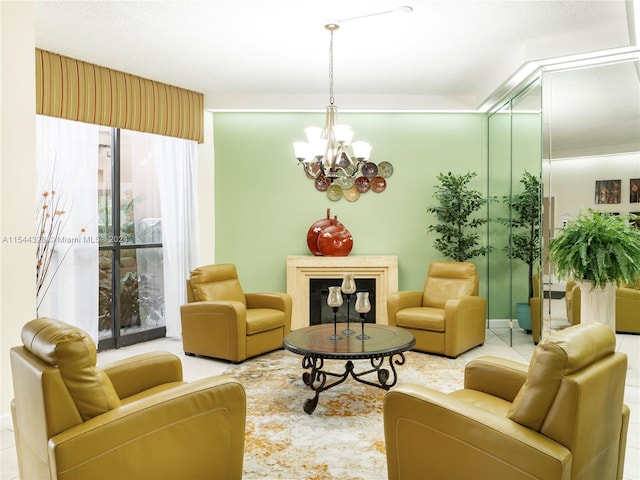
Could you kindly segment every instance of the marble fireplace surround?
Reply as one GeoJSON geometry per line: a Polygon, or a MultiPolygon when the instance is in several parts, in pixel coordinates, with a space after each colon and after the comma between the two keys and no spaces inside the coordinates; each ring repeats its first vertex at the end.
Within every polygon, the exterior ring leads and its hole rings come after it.
{"type": "Polygon", "coordinates": [[[362,256],[328,257],[307,255],[309,256],[287,256],[287,292],[292,296],[292,317],[291,326],[292,330],[309,326],[310,279],[340,278],[349,273],[353,273],[357,284],[358,278],[371,278],[376,280],[376,310],[377,314],[376,323],[381,324],[388,324],[386,303],[388,294],[398,292],[398,261],[397,256],[362,256]]]}

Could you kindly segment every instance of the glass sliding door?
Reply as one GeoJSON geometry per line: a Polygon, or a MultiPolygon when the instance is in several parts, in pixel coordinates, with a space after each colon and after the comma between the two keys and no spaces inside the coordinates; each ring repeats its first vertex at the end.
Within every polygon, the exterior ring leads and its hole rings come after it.
{"type": "Polygon", "coordinates": [[[162,253],[162,227],[158,183],[150,145],[145,135],[118,129],[103,128],[100,133],[99,180],[98,194],[99,222],[99,350],[114,348],[166,336],[163,293],[164,289],[162,253]]]}

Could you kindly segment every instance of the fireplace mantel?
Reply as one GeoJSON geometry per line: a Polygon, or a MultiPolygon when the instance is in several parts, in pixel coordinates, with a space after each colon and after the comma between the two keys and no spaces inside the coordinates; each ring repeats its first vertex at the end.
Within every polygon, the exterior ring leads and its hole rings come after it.
{"type": "Polygon", "coordinates": [[[292,317],[291,328],[296,329],[309,326],[309,279],[340,278],[349,273],[354,274],[355,279],[362,278],[374,278],[376,282],[376,308],[377,314],[376,323],[383,324],[388,324],[386,303],[388,294],[398,291],[398,260],[396,256],[357,256],[335,257],[309,256],[287,256],[287,292],[292,296],[292,317]]]}

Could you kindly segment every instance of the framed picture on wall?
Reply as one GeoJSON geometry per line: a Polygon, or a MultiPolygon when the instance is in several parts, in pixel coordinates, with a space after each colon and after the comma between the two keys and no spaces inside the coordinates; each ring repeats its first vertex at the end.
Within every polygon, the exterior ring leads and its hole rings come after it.
{"type": "Polygon", "coordinates": [[[635,178],[637,179],[630,179],[630,187],[629,202],[632,203],[640,203],[640,178],[635,178]]]}
{"type": "Polygon", "coordinates": [[[595,204],[616,204],[621,202],[621,180],[596,180],[595,185],[595,204]]]}

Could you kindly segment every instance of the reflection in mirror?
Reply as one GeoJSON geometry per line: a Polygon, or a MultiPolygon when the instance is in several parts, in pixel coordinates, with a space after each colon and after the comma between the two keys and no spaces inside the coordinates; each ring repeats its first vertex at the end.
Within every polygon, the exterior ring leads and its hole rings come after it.
{"type": "MultiPolygon", "coordinates": [[[[543,72],[544,105],[544,140],[543,165],[545,237],[544,245],[582,210],[589,208],[620,214],[640,211],[640,202],[633,192],[633,180],[640,177],[640,63],[636,60],[595,65],[585,68],[543,72]]],[[[567,312],[570,307],[571,295],[566,295],[566,279],[554,278],[551,264],[544,263],[545,301],[544,312],[550,320],[550,328],[563,328],[569,325],[567,312]]],[[[546,247],[542,257],[547,260],[546,247]]]]}
{"type": "MultiPolygon", "coordinates": [[[[493,249],[487,254],[488,270],[488,328],[505,342],[511,345],[510,310],[510,290],[511,280],[509,266],[509,260],[502,249],[508,243],[508,229],[496,219],[508,217],[508,209],[502,201],[488,202],[488,243],[493,249]]],[[[510,100],[501,108],[489,116],[488,123],[488,175],[489,179],[488,192],[489,198],[501,199],[510,195],[511,135],[511,102],[510,100]]]]}
{"type": "Polygon", "coordinates": [[[531,175],[539,185],[541,170],[541,92],[539,79],[535,79],[515,94],[504,106],[489,117],[489,196],[495,200],[489,204],[489,244],[494,248],[488,257],[489,285],[489,329],[509,345],[514,344],[514,331],[520,341],[531,341],[532,334],[539,336],[541,315],[540,308],[534,310],[533,318],[530,306],[530,286],[530,279],[533,285],[533,273],[538,273],[540,262],[539,245],[534,250],[531,264],[522,250],[516,255],[517,246],[513,241],[513,235],[526,236],[534,233],[537,239],[540,225],[538,195],[536,195],[537,207],[533,213],[535,220],[532,224],[535,231],[528,231],[526,226],[520,226],[520,215],[514,215],[509,206],[523,194],[526,176],[531,175]]]}
{"type": "Polygon", "coordinates": [[[512,186],[511,201],[518,202],[520,208],[510,211],[512,219],[511,246],[512,297],[511,301],[512,317],[518,320],[512,325],[522,341],[537,343],[540,339],[541,323],[542,321],[540,303],[539,281],[535,281],[534,276],[539,274],[541,269],[541,168],[542,148],[542,101],[540,80],[536,80],[514,99],[512,110],[512,165],[511,182],[512,186]],[[531,300],[536,297],[538,304],[531,300]],[[523,332],[531,337],[524,337],[523,332]]]}

